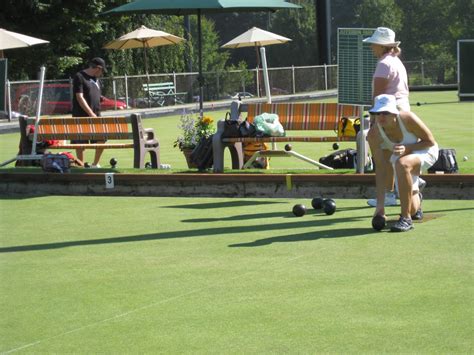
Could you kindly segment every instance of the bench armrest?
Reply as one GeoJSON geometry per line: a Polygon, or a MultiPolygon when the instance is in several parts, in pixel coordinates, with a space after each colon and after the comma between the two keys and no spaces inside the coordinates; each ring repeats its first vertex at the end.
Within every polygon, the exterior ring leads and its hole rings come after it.
{"type": "Polygon", "coordinates": [[[145,139],[148,140],[153,140],[155,139],[155,135],[154,130],[153,128],[144,128],[144,132],[146,135],[145,139]]]}

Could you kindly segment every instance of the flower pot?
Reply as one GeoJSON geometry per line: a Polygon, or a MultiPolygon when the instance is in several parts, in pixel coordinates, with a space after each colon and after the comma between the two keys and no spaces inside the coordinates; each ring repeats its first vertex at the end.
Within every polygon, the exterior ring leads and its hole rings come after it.
{"type": "Polygon", "coordinates": [[[185,148],[181,149],[186,159],[186,161],[189,169],[190,168],[197,168],[197,165],[191,161],[191,154],[193,150],[193,148],[185,148]]]}

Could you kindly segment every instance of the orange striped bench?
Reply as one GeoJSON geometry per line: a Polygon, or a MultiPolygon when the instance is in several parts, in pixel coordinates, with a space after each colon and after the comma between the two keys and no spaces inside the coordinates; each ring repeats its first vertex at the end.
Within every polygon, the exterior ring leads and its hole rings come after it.
{"type": "Polygon", "coordinates": [[[275,103],[271,104],[261,103],[241,105],[240,112],[248,112],[247,119],[252,122],[254,117],[265,112],[278,114],[280,122],[285,130],[285,132],[292,131],[326,131],[331,134],[323,136],[314,136],[288,135],[284,137],[264,137],[260,138],[252,137],[222,138],[218,135],[222,135],[223,127],[218,127],[217,138],[213,141],[214,155],[214,172],[223,172],[223,154],[224,148],[230,147],[232,155],[232,163],[234,170],[238,165],[241,168],[249,166],[256,156],[293,156],[318,166],[326,168],[313,160],[292,151],[288,152],[281,150],[272,149],[272,150],[257,152],[244,166],[239,150],[235,151],[235,145],[250,142],[264,142],[268,143],[289,142],[325,142],[356,141],[356,137],[338,136],[337,131],[338,123],[342,117],[360,117],[363,109],[359,106],[339,104],[335,103],[275,103]],[[219,140],[222,142],[220,147],[219,140]]]}
{"type": "MultiPolygon", "coordinates": [[[[159,142],[154,134],[153,129],[146,129],[142,127],[141,115],[133,114],[129,116],[111,117],[65,117],[43,118],[38,123],[37,141],[50,140],[55,140],[60,141],[60,143],[48,146],[48,149],[75,149],[79,148],[86,149],[134,149],[134,168],[144,168],[146,154],[150,153],[151,163],[153,168],[157,168],[160,163],[160,147],[159,142]],[[66,140],[108,141],[104,143],[88,143],[74,144],[62,142],[66,140]],[[126,142],[115,142],[117,141],[128,141],[126,142]]],[[[34,133],[30,131],[29,127],[35,124],[35,118],[31,118],[24,116],[19,118],[21,136],[20,145],[20,151],[23,150],[23,154],[30,154],[25,147],[30,147],[33,139],[34,133]]]]}

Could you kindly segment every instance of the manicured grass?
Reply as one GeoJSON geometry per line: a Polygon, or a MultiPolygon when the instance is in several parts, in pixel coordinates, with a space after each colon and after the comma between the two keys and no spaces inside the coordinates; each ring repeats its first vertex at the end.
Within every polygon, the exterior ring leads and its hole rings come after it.
{"type": "MultiPolygon", "coordinates": [[[[2,296],[0,306],[0,353],[19,349],[21,353],[165,353],[472,353],[473,349],[473,208],[472,201],[425,201],[426,223],[417,223],[414,231],[400,234],[373,231],[370,226],[371,209],[361,200],[336,200],[339,210],[330,217],[312,210],[302,218],[293,217],[290,211],[294,203],[310,204],[310,200],[266,199],[104,197],[4,197],[0,201],[0,286],[2,296]]],[[[400,209],[391,206],[389,212],[392,220],[400,209]]]]}
{"type": "MultiPolygon", "coordinates": [[[[472,137],[474,133],[474,104],[470,102],[458,102],[456,90],[446,92],[411,92],[411,102],[413,111],[419,115],[428,125],[432,130],[441,148],[456,148],[460,173],[474,173],[474,146],[472,137]],[[468,157],[468,161],[463,161],[464,156],[468,157]],[[423,104],[417,107],[417,101],[423,104]]],[[[147,119],[144,123],[145,127],[153,127],[161,142],[161,163],[170,164],[173,172],[187,170],[186,162],[183,155],[178,149],[173,147],[173,143],[179,134],[177,127],[179,116],[170,116],[154,119],[147,119]]],[[[318,143],[314,144],[302,143],[293,143],[293,149],[302,154],[317,160],[321,157],[333,152],[332,143],[318,143]]],[[[133,167],[133,150],[121,150],[106,150],[103,156],[102,163],[103,168],[109,166],[110,157],[117,157],[119,171],[133,167]]],[[[15,156],[18,150],[19,133],[0,135],[0,161],[4,161],[15,156]]],[[[270,173],[290,169],[311,170],[312,166],[297,159],[283,158],[273,158],[270,164],[271,168],[270,173]]],[[[216,121],[225,117],[225,111],[205,113],[216,121]]],[[[340,149],[353,148],[355,143],[340,143],[340,149]]],[[[89,150],[86,154],[86,161],[92,161],[93,152],[89,150]]],[[[229,155],[227,152],[225,165],[228,169],[231,165],[229,155]]],[[[311,172],[318,172],[313,168],[311,172]]],[[[292,132],[293,135],[299,132],[292,132]]]]}

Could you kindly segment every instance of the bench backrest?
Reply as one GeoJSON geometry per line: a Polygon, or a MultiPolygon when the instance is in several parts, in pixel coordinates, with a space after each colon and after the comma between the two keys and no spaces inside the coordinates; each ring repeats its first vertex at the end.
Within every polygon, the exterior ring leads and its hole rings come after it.
{"type": "MultiPolygon", "coordinates": [[[[92,117],[73,118],[69,117],[65,118],[43,118],[39,121],[38,128],[38,140],[98,140],[115,139],[119,140],[128,139],[133,139],[132,121],[131,117],[100,117],[90,118],[92,117]]],[[[35,125],[34,119],[28,119],[28,125],[35,125]]],[[[34,134],[30,133],[31,137],[34,134]]]]}
{"type": "Polygon", "coordinates": [[[142,84],[144,90],[147,91],[149,87],[150,91],[157,90],[175,90],[175,86],[173,82],[165,82],[161,83],[142,84]]]}
{"type": "Polygon", "coordinates": [[[338,123],[342,117],[360,117],[361,113],[361,106],[339,104],[335,103],[276,103],[272,104],[260,103],[255,104],[247,104],[248,120],[252,122],[254,117],[265,112],[278,114],[279,119],[285,130],[337,130],[338,123]]]}

